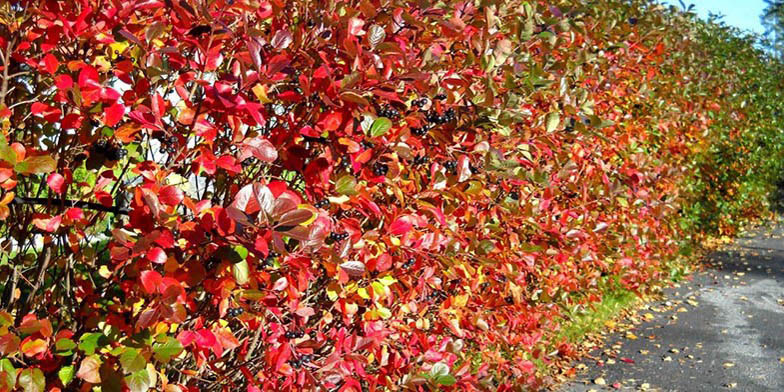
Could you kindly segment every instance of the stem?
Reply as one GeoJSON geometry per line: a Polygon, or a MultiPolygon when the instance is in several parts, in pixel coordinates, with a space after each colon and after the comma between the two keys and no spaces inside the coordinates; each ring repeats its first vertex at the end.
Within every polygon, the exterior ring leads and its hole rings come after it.
{"type": "Polygon", "coordinates": [[[89,202],[74,200],[64,200],[52,199],[41,197],[15,197],[10,204],[17,205],[46,205],[70,207],[74,207],[93,210],[113,213],[117,215],[128,215],[131,210],[117,206],[108,207],[98,203],[89,202]]]}

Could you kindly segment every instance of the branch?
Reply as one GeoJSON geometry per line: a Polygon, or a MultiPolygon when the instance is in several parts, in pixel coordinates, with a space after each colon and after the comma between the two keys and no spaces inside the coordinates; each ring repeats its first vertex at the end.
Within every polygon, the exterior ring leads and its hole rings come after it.
{"type": "Polygon", "coordinates": [[[69,207],[73,207],[113,213],[117,215],[129,215],[129,209],[116,206],[108,207],[98,203],[89,202],[74,200],[63,200],[38,197],[15,197],[10,204],[19,205],[51,205],[69,207]]]}

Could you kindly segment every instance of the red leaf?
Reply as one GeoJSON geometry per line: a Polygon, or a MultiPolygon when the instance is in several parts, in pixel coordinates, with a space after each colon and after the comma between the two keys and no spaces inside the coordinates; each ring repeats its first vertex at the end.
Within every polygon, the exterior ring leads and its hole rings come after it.
{"type": "Polygon", "coordinates": [[[409,217],[405,216],[400,217],[391,224],[389,230],[391,235],[398,236],[404,235],[413,228],[413,224],[410,221],[409,217]]]}
{"type": "Polygon", "coordinates": [[[217,342],[215,335],[210,331],[206,329],[201,329],[196,333],[195,340],[197,345],[201,348],[210,348],[214,346],[217,342]]]}
{"type": "Polygon", "coordinates": [[[57,173],[51,173],[47,178],[47,183],[52,190],[59,195],[63,193],[65,188],[65,178],[61,175],[57,173]]]}
{"type": "Polygon", "coordinates": [[[156,293],[159,286],[162,281],[162,277],[157,271],[151,270],[144,271],[140,273],[140,280],[145,293],[150,294],[156,293]]]}
{"type": "Polygon", "coordinates": [[[45,66],[46,71],[51,74],[53,74],[56,72],[59,65],[59,62],[55,56],[50,53],[49,53],[44,57],[43,61],[45,66]]]}
{"type": "Polygon", "coordinates": [[[165,252],[162,248],[158,247],[154,247],[147,251],[147,259],[154,263],[160,264],[164,264],[167,260],[167,256],[165,252]]]}
{"type": "Polygon", "coordinates": [[[47,218],[43,218],[41,217],[33,219],[33,224],[38,228],[43,231],[50,232],[55,232],[59,227],[61,223],[62,219],[62,215],[58,215],[53,217],[47,218]]]}
{"type": "Polygon", "coordinates": [[[33,115],[37,115],[38,114],[43,113],[50,109],[51,108],[47,105],[43,103],[39,102],[34,102],[31,106],[30,110],[33,115]]]}
{"type": "Polygon", "coordinates": [[[240,160],[243,160],[252,156],[264,162],[274,162],[278,157],[278,152],[274,145],[266,138],[258,137],[245,142],[243,148],[240,160]]]}
{"type": "Polygon", "coordinates": [[[236,173],[240,173],[242,170],[242,168],[234,157],[229,155],[224,155],[219,157],[216,162],[217,166],[222,168],[230,172],[236,173]]]}
{"type": "Polygon", "coordinates": [[[74,86],[73,85],[73,81],[71,77],[69,75],[61,74],[62,75],[58,75],[55,79],[55,84],[59,90],[65,90],[69,89],[74,86]]]}
{"type": "Polygon", "coordinates": [[[108,192],[104,191],[99,191],[95,193],[96,198],[100,204],[101,204],[106,207],[112,207],[113,205],[113,199],[112,197],[108,192]]]}
{"type": "Polygon", "coordinates": [[[184,198],[183,191],[173,186],[169,185],[162,188],[159,193],[159,201],[167,205],[174,206],[178,205],[184,198]]]}
{"type": "Polygon", "coordinates": [[[125,108],[123,104],[119,103],[116,103],[105,109],[105,113],[104,122],[107,126],[112,127],[118,123],[122,118],[125,112],[125,108]]]}

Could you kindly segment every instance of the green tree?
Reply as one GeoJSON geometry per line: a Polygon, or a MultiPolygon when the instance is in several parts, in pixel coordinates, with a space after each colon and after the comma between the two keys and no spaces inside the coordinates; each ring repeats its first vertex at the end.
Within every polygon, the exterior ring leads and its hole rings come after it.
{"type": "Polygon", "coordinates": [[[773,51],[777,56],[781,57],[784,52],[784,0],[764,0],[767,5],[761,16],[761,21],[766,30],[764,44],[764,46],[773,51]]]}

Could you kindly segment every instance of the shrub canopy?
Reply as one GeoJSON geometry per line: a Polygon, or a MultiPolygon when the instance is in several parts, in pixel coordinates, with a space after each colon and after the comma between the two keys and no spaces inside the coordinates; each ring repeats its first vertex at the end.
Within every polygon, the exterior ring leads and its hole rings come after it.
{"type": "Polygon", "coordinates": [[[430,1],[91,0],[31,0],[0,3],[0,220],[0,292],[0,389],[134,391],[385,390],[416,389],[519,390],[546,382],[545,375],[576,355],[574,347],[559,334],[565,320],[618,287],[639,292],[653,289],[668,277],[679,251],[705,233],[732,234],[740,223],[763,212],[781,166],[781,86],[774,73],[781,68],[738,32],[643,1],[430,1]]]}

